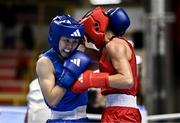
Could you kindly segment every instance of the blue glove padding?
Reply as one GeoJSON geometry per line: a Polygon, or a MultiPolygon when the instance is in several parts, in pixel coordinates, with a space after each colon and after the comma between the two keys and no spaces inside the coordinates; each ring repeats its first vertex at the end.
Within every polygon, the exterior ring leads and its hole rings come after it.
{"type": "Polygon", "coordinates": [[[58,80],[58,85],[63,86],[61,87],[67,88],[71,87],[71,86],[75,80],[75,77],[73,77],[71,72],[69,70],[65,69],[63,69],[63,71],[59,79],[58,80]]]}
{"type": "Polygon", "coordinates": [[[64,61],[63,67],[63,71],[59,79],[58,80],[58,84],[63,87],[68,88],[70,88],[74,81],[79,77],[81,73],[83,73],[86,68],[90,65],[91,61],[91,59],[86,55],[82,52],[80,51],[76,51],[64,61]]]}

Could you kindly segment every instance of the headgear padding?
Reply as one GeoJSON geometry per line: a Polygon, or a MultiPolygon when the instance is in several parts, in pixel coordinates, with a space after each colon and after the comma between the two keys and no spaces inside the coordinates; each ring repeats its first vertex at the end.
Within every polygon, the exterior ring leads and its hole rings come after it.
{"type": "Polygon", "coordinates": [[[104,38],[105,34],[108,24],[109,20],[107,15],[104,9],[100,7],[98,7],[89,12],[84,16],[80,22],[80,23],[84,24],[85,30],[85,34],[86,32],[87,36],[91,38],[93,43],[94,43],[97,48],[103,48],[101,47],[105,45],[105,43],[104,38]]]}
{"type": "Polygon", "coordinates": [[[127,29],[130,25],[130,20],[128,15],[125,11],[124,9],[120,8],[114,8],[110,9],[107,13],[109,17],[109,23],[112,30],[115,34],[121,36],[125,33],[127,29]]]}
{"type": "Polygon", "coordinates": [[[78,23],[76,20],[71,17],[67,15],[63,15],[61,16],[57,16],[54,18],[53,19],[50,24],[49,32],[48,36],[48,40],[52,48],[58,53],[59,53],[59,41],[62,36],[69,38],[78,39],[82,39],[84,36],[84,27],[83,25],[78,23]]]}

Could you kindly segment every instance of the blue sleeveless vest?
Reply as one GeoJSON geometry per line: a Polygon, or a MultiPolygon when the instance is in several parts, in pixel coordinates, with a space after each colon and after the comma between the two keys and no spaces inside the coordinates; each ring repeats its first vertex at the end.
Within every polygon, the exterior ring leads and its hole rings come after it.
{"type": "MultiPolygon", "coordinates": [[[[80,94],[73,93],[71,90],[72,89],[68,89],[62,99],[58,102],[56,106],[54,107],[49,106],[47,102],[46,103],[49,107],[50,108],[53,110],[58,111],[70,111],[78,107],[79,106],[87,105],[88,100],[88,96],[87,91],[80,94]]],[[[42,55],[50,59],[54,67],[55,71],[55,79],[57,85],[58,78],[60,77],[60,76],[63,70],[63,61],[59,58],[57,53],[51,48],[51,49],[47,51],[42,55]]]]}

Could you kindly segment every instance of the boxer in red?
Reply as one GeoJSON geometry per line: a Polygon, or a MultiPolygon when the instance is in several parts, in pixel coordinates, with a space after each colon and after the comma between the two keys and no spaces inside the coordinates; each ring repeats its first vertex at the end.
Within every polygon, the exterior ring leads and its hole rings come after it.
{"type": "Polygon", "coordinates": [[[141,117],[140,112],[137,106],[136,97],[138,90],[139,83],[138,82],[136,64],[135,52],[132,46],[123,36],[130,24],[130,20],[127,14],[124,9],[120,8],[115,8],[111,9],[106,13],[103,8],[98,7],[86,14],[81,21],[82,24],[84,24],[87,37],[91,38],[92,43],[94,43],[101,53],[101,56],[99,60],[99,67],[100,73],[94,73],[90,70],[86,70],[81,76],[78,81],[76,81],[72,87],[72,92],[80,93],[86,90],[91,87],[102,88],[102,94],[106,95],[107,99],[106,106],[105,110],[103,112],[101,122],[106,122],[111,123],[115,122],[126,123],[130,123],[134,122],[137,123],[141,122],[141,117]]]}

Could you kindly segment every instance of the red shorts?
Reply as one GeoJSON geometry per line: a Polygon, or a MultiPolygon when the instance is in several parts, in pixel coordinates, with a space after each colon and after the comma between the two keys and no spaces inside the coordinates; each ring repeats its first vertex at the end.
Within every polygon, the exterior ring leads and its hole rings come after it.
{"type": "Polygon", "coordinates": [[[105,108],[105,110],[103,112],[101,122],[104,123],[141,123],[141,115],[139,109],[128,107],[112,106],[114,107],[109,107],[105,108]]]}

